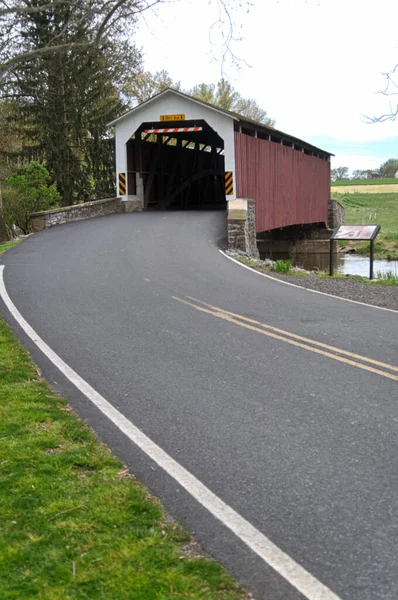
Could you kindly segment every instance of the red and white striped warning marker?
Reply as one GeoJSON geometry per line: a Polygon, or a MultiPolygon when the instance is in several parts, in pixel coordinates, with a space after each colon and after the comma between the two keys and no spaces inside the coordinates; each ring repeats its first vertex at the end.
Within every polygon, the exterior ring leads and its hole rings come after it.
{"type": "Polygon", "coordinates": [[[186,127],[184,128],[171,128],[153,129],[149,129],[143,130],[147,134],[153,134],[170,133],[191,132],[202,131],[203,127],[186,127]]]}

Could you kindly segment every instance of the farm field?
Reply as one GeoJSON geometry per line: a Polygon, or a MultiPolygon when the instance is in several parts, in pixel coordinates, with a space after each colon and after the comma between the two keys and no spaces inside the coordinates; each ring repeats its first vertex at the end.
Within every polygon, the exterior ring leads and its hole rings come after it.
{"type": "Polygon", "coordinates": [[[379,179],[363,179],[341,180],[331,182],[332,187],[338,187],[359,186],[367,186],[390,185],[394,185],[394,184],[398,185],[398,178],[381,178],[379,179]]]}
{"type": "MultiPolygon", "coordinates": [[[[390,183],[386,184],[384,183],[360,185],[353,185],[349,182],[346,181],[347,185],[342,185],[336,186],[332,184],[332,192],[336,194],[353,194],[357,193],[364,194],[384,194],[398,193],[398,181],[394,180],[395,183],[390,183]]],[[[374,180],[377,181],[381,180],[374,180]]]]}
{"type": "MultiPolygon", "coordinates": [[[[345,220],[346,224],[379,224],[381,229],[375,244],[375,253],[376,257],[394,260],[398,259],[398,185],[395,193],[370,193],[366,191],[362,193],[345,193],[332,189],[332,197],[338,200],[345,207],[345,220]]],[[[352,243],[358,253],[364,254],[368,254],[369,250],[369,243],[352,243]]],[[[392,186],[384,186],[389,188],[389,192],[392,192],[392,186]]]]}

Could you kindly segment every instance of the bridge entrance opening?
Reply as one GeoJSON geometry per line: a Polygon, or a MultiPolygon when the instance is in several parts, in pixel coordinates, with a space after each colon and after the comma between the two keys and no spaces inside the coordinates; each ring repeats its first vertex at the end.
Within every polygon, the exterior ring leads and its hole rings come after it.
{"type": "Polygon", "coordinates": [[[127,179],[128,195],[137,197],[142,203],[143,210],[163,210],[168,209],[177,210],[226,208],[225,182],[224,141],[204,120],[184,121],[143,122],[127,144],[127,179]]]}

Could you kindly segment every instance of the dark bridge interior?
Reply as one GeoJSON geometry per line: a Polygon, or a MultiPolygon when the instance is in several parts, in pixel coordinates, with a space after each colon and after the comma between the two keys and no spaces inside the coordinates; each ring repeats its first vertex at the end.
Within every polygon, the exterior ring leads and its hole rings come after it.
{"type": "Polygon", "coordinates": [[[180,121],[143,123],[127,144],[128,188],[128,195],[138,195],[143,192],[143,206],[144,210],[225,208],[226,202],[224,183],[224,141],[204,120],[197,121],[180,121]]]}

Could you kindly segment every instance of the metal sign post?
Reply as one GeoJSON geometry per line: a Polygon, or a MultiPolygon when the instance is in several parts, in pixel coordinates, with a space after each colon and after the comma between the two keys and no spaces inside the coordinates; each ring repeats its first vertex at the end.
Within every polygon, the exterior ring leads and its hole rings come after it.
{"type": "Polygon", "coordinates": [[[334,242],[333,237],[331,237],[330,242],[330,250],[329,269],[329,276],[333,276],[334,264],[333,248],[333,244],[334,242]]]}
{"type": "Polygon", "coordinates": [[[371,239],[370,244],[370,272],[369,279],[372,280],[373,278],[373,272],[374,254],[374,241],[375,240],[371,239]]]}
{"type": "Polygon", "coordinates": [[[344,240],[347,241],[351,240],[358,241],[370,241],[370,266],[369,279],[373,280],[374,245],[374,241],[381,228],[379,225],[343,225],[334,231],[330,239],[330,253],[329,276],[333,275],[334,262],[333,251],[333,245],[334,241],[344,240]]]}

